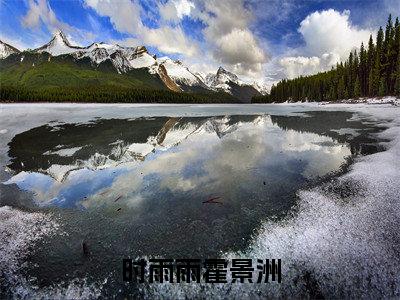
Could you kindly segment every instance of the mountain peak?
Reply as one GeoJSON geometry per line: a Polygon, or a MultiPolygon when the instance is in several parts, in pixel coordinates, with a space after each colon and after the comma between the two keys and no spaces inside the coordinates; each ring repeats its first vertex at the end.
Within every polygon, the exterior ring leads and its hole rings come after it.
{"type": "Polygon", "coordinates": [[[0,59],[6,58],[8,56],[13,53],[19,53],[20,51],[16,48],[0,40],[0,59]]]}
{"type": "Polygon", "coordinates": [[[57,29],[54,33],[53,36],[57,36],[58,35],[62,37],[65,37],[65,35],[61,29],[57,29]]]}
{"type": "Polygon", "coordinates": [[[238,79],[237,75],[226,70],[222,67],[220,66],[217,71],[216,76],[218,81],[227,83],[225,82],[231,81],[237,83],[238,83],[238,79]]]}
{"type": "Polygon", "coordinates": [[[61,30],[56,30],[58,31],[55,31],[51,40],[46,44],[41,47],[36,49],[35,51],[40,52],[47,52],[52,55],[55,56],[63,54],[67,54],[75,52],[78,50],[83,49],[83,48],[75,46],[72,46],[65,35],[61,30]]]}
{"type": "Polygon", "coordinates": [[[227,71],[221,66],[220,66],[217,71],[217,75],[219,73],[227,73],[227,71]]]}
{"type": "Polygon", "coordinates": [[[66,36],[63,32],[62,30],[58,29],[53,35],[53,39],[51,40],[55,40],[56,39],[70,47],[72,46],[68,40],[66,36]]]}

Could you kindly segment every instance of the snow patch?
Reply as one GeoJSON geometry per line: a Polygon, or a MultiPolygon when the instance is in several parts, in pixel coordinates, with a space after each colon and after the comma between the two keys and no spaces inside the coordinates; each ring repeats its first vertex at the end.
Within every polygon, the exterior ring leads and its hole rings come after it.
{"type": "Polygon", "coordinates": [[[201,85],[204,84],[203,82],[186,67],[179,61],[174,61],[167,57],[162,57],[164,58],[159,58],[157,61],[159,64],[164,66],[167,71],[169,77],[171,77],[178,85],[181,84],[185,84],[189,86],[197,85],[201,85]]]}
{"type": "Polygon", "coordinates": [[[57,151],[47,151],[42,155],[57,155],[67,157],[73,156],[76,152],[83,148],[84,147],[72,147],[74,148],[69,148],[61,149],[57,151]]]}
{"type": "Polygon", "coordinates": [[[80,47],[72,46],[67,39],[64,34],[60,31],[58,31],[53,37],[51,41],[47,44],[37,49],[36,51],[40,53],[42,52],[46,52],[52,55],[52,56],[56,56],[64,54],[68,54],[73,53],[83,48],[80,47]]]}
{"type": "Polygon", "coordinates": [[[150,55],[148,53],[144,53],[142,54],[137,56],[128,61],[129,62],[132,68],[136,69],[140,68],[144,68],[149,67],[155,64],[156,64],[156,60],[150,55]]]}
{"type": "Polygon", "coordinates": [[[366,98],[355,99],[351,99],[345,100],[340,101],[340,103],[358,103],[377,104],[391,104],[396,106],[400,106],[400,99],[392,96],[388,96],[386,97],[366,98]]]}

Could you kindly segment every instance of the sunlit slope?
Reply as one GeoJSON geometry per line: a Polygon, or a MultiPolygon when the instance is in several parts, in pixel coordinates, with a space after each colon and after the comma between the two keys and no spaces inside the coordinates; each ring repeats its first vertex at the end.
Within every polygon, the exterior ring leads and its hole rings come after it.
{"type": "Polygon", "coordinates": [[[118,74],[110,61],[105,61],[97,67],[93,66],[89,59],[74,60],[70,55],[63,55],[56,57],[52,57],[46,53],[24,53],[22,54],[14,54],[3,60],[0,60],[0,79],[2,85],[11,86],[20,86],[31,89],[44,89],[56,87],[84,87],[93,86],[129,88],[152,89],[159,89],[164,90],[166,87],[158,76],[150,74],[144,69],[134,69],[122,74],[118,74]]]}
{"type": "Polygon", "coordinates": [[[51,56],[47,53],[39,53],[24,52],[17,54],[13,54],[0,61],[0,101],[19,102],[95,102],[110,103],[114,102],[137,103],[233,103],[239,100],[224,92],[201,91],[187,92],[176,92],[169,90],[158,74],[150,74],[146,68],[128,70],[124,73],[118,73],[110,60],[105,61],[98,65],[93,64],[89,57],[77,60],[71,55],[62,55],[55,57],[51,56]]]}

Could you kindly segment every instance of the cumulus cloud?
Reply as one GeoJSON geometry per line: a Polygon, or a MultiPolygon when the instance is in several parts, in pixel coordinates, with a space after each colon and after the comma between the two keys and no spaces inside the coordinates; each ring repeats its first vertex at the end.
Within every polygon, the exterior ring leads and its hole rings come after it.
{"type": "MultiPolygon", "coordinates": [[[[246,76],[257,76],[261,73],[263,65],[266,61],[266,56],[257,38],[252,31],[250,27],[253,17],[250,7],[246,7],[244,0],[233,0],[229,2],[212,0],[168,0],[155,6],[160,18],[150,26],[143,22],[143,18],[147,13],[139,0],[119,0],[117,6],[114,1],[106,0],[84,0],[85,6],[95,11],[99,16],[107,17],[114,28],[118,31],[129,35],[126,39],[117,41],[121,44],[137,45],[141,44],[156,47],[159,51],[169,54],[181,54],[183,60],[189,61],[198,56],[209,65],[222,65],[233,72],[246,76]],[[193,40],[181,26],[181,22],[184,17],[188,17],[201,21],[204,27],[198,31],[204,37],[201,41],[193,40]]],[[[77,29],[59,20],[46,0],[28,0],[29,10],[22,20],[23,25],[30,28],[39,28],[42,22],[52,31],[61,29],[73,37],[77,37],[77,29]]],[[[89,18],[92,28],[98,28],[98,24],[89,18]]],[[[83,40],[79,38],[74,39],[78,42],[83,40]]]]}
{"type": "Polygon", "coordinates": [[[158,4],[160,18],[156,27],[150,28],[143,23],[141,17],[143,13],[141,5],[138,1],[123,0],[119,1],[117,6],[108,0],[85,0],[86,5],[96,11],[99,15],[108,17],[116,30],[133,35],[126,41],[120,41],[121,44],[132,44],[132,40],[156,47],[162,52],[169,53],[184,54],[184,60],[189,61],[197,55],[201,55],[203,62],[211,57],[213,62],[207,61],[208,65],[213,64],[222,65],[232,71],[242,75],[251,76],[259,75],[266,60],[266,56],[257,39],[250,29],[250,23],[252,19],[252,14],[250,10],[245,8],[244,0],[234,0],[230,2],[211,0],[172,0],[158,4]],[[203,23],[204,27],[202,31],[204,39],[201,50],[198,42],[191,40],[179,24],[185,16],[199,20],[203,23]]]}
{"type": "Polygon", "coordinates": [[[284,57],[279,60],[280,67],[283,67],[286,77],[293,78],[302,75],[307,75],[328,70],[337,63],[344,60],[348,57],[350,51],[359,47],[363,41],[366,44],[372,31],[368,29],[362,29],[355,26],[350,22],[350,11],[339,12],[332,9],[311,13],[301,23],[298,32],[301,33],[305,42],[305,46],[294,50],[301,55],[284,57]]]}
{"type": "Polygon", "coordinates": [[[195,4],[187,0],[171,0],[173,1],[169,1],[164,4],[159,4],[159,12],[161,16],[164,20],[177,22],[185,16],[189,16],[192,10],[195,9],[195,4]]]}
{"type": "Polygon", "coordinates": [[[259,73],[262,68],[262,64],[265,60],[265,56],[262,49],[257,44],[257,42],[251,32],[246,29],[235,29],[216,40],[217,49],[215,51],[215,56],[220,60],[231,65],[240,73],[246,72],[249,73],[259,73]]]}
{"type": "Polygon", "coordinates": [[[291,78],[295,78],[301,75],[309,75],[314,74],[320,71],[328,70],[334,66],[340,59],[339,55],[331,52],[332,53],[325,53],[320,57],[312,56],[314,57],[306,57],[302,56],[292,57],[286,57],[282,58],[279,62],[282,67],[284,67],[286,77],[291,78]]]}
{"type": "MultiPolygon", "coordinates": [[[[131,34],[135,38],[146,45],[157,47],[161,51],[167,53],[176,53],[183,54],[187,56],[194,56],[197,52],[197,48],[195,44],[192,40],[188,39],[184,32],[180,26],[175,26],[163,25],[157,28],[149,28],[141,21],[141,13],[142,9],[139,3],[135,1],[125,0],[118,1],[118,5],[108,0],[85,0],[86,5],[95,10],[99,15],[109,17],[111,22],[116,30],[122,32],[131,34]]],[[[182,0],[176,2],[175,12],[177,17],[182,16],[188,13],[192,7],[188,1],[182,0]]]]}
{"type": "Polygon", "coordinates": [[[309,54],[314,55],[320,55],[331,52],[339,54],[341,59],[347,58],[350,51],[354,48],[360,46],[361,42],[367,42],[371,33],[371,30],[361,29],[352,25],[349,19],[350,12],[346,10],[341,13],[332,9],[321,11],[322,12],[315,12],[307,16],[300,24],[299,32],[301,33],[306,43],[306,49],[309,54]]]}
{"type": "Polygon", "coordinates": [[[260,73],[263,65],[266,61],[266,56],[257,39],[250,29],[250,22],[252,19],[252,12],[246,8],[243,0],[224,1],[204,0],[198,5],[204,8],[197,16],[206,26],[203,32],[205,38],[212,51],[214,58],[236,72],[243,75],[253,76],[260,73]]]}
{"type": "Polygon", "coordinates": [[[161,51],[167,53],[179,53],[183,54],[187,56],[194,56],[197,52],[196,44],[192,41],[188,40],[181,27],[162,27],[155,29],[147,29],[142,37],[143,41],[147,44],[157,47],[161,51]]]}

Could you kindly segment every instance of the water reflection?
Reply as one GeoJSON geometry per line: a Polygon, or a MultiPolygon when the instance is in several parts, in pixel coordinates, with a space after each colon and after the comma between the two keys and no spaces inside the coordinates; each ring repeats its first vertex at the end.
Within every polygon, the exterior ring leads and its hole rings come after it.
{"type": "Polygon", "coordinates": [[[382,150],[371,133],[377,133],[380,129],[373,126],[367,126],[368,123],[358,118],[354,118],[353,113],[349,112],[336,111],[314,111],[312,112],[307,112],[307,117],[303,118],[294,116],[271,116],[273,123],[286,130],[292,129],[301,132],[310,132],[322,135],[328,136],[341,143],[346,143],[349,147],[352,155],[367,155],[382,150]]]}
{"type": "MultiPolygon", "coordinates": [[[[50,204],[59,206],[87,208],[99,206],[119,206],[136,207],[146,198],[155,198],[168,193],[187,193],[202,194],[203,198],[213,195],[222,195],[230,202],[245,190],[258,191],[261,182],[263,189],[278,184],[282,178],[303,182],[336,170],[345,162],[346,157],[360,151],[359,135],[340,134],[335,128],[340,128],[352,114],[329,112],[312,112],[307,117],[271,116],[243,116],[200,118],[148,118],[112,120],[97,119],[87,124],[47,124],[16,135],[9,144],[11,162],[8,167],[18,173],[5,183],[16,183],[20,188],[34,192],[36,201],[41,205],[50,204]]],[[[360,124],[349,122],[348,126],[360,129],[360,124]]]]}
{"type": "Polygon", "coordinates": [[[298,189],[318,178],[339,170],[349,157],[369,150],[371,126],[367,127],[360,121],[351,120],[352,114],[343,112],[314,112],[296,116],[234,116],[175,118],[97,119],[85,124],[47,124],[16,135],[9,144],[10,163],[7,167],[15,174],[6,184],[17,184],[19,188],[33,193],[36,204],[57,209],[61,206],[59,217],[69,235],[47,240],[45,245],[37,249],[31,260],[39,266],[33,272],[43,285],[68,280],[66,273],[104,279],[120,268],[120,258],[129,256],[198,257],[218,256],[223,251],[246,249],[253,233],[266,218],[284,215],[294,206],[298,189]],[[93,255],[87,259],[82,257],[80,244],[83,239],[88,244],[93,255]],[[206,203],[211,197],[218,197],[218,203],[206,203]],[[53,262],[46,265],[43,261],[53,262]]]}

